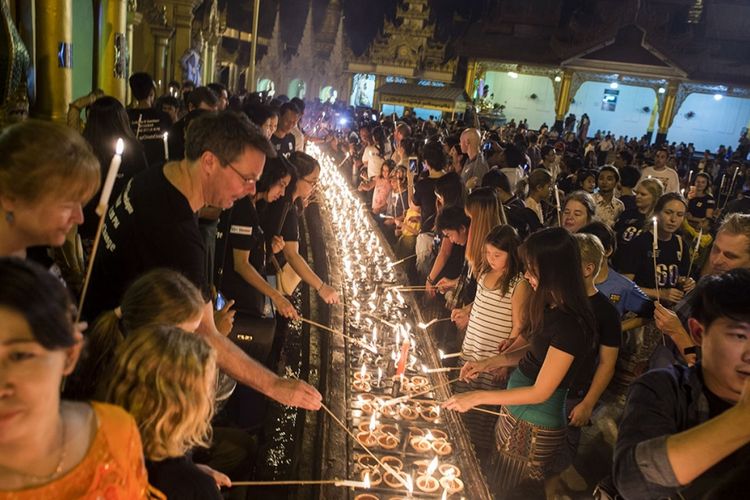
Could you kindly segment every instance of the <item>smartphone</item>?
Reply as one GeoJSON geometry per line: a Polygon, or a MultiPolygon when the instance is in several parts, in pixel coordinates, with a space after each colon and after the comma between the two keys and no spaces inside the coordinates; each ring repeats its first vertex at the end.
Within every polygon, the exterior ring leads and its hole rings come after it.
{"type": "Polygon", "coordinates": [[[419,168],[418,157],[414,156],[408,158],[409,164],[409,169],[411,173],[418,174],[419,172],[419,168]]]}
{"type": "Polygon", "coordinates": [[[488,141],[487,143],[486,141],[482,148],[484,152],[486,152],[491,151],[492,147],[492,143],[488,141]]]}
{"type": "Polygon", "coordinates": [[[217,311],[223,309],[226,304],[226,302],[225,298],[222,294],[221,292],[218,292],[215,303],[215,308],[217,311]]]}

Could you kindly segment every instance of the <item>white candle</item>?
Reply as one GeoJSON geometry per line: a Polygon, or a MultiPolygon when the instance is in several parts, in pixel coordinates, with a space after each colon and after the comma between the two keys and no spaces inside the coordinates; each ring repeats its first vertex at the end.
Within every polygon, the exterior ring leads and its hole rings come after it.
{"type": "Polygon", "coordinates": [[[168,136],[168,132],[164,132],[163,137],[164,156],[165,162],[169,162],[169,155],[168,136]]]}
{"type": "Polygon", "coordinates": [[[112,158],[102,190],[98,206],[96,211],[98,215],[102,216],[103,215],[110,198],[114,183],[122,161],[122,154],[124,150],[124,142],[120,137],[116,144],[116,151],[112,158]]]}
{"type": "Polygon", "coordinates": [[[653,220],[653,242],[652,246],[655,253],[658,248],[658,225],[657,218],[655,215],[652,220],[653,220]]]}
{"type": "Polygon", "coordinates": [[[556,205],[558,212],[561,211],[561,207],[559,195],[559,192],[556,186],[553,186],[554,191],[555,195],[556,205]]]}

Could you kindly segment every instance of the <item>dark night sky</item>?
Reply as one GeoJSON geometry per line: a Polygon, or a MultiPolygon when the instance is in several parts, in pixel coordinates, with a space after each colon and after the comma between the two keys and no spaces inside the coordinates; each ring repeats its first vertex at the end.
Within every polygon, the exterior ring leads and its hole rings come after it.
{"type": "MultiPolygon", "coordinates": [[[[355,53],[360,54],[366,49],[382,27],[384,18],[395,19],[396,8],[400,0],[341,0],[345,22],[345,30],[355,53]]],[[[280,2],[282,37],[289,47],[296,48],[302,34],[310,0],[262,0],[260,31],[264,36],[270,36],[272,32],[276,7],[280,2]]],[[[455,34],[458,25],[455,21],[476,19],[492,0],[430,0],[432,16],[438,27],[438,36],[443,39],[455,34]]],[[[313,0],[313,23],[316,28],[322,24],[329,0],[313,0]]],[[[243,0],[242,4],[249,4],[250,13],[253,5],[250,0],[243,0]]]]}

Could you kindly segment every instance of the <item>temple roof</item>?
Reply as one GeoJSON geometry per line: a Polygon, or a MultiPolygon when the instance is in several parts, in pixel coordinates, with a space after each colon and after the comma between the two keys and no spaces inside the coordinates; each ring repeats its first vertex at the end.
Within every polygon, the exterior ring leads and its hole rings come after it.
{"type": "Polygon", "coordinates": [[[680,77],[692,80],[742,86],[750,85],[750,32],[746,25],[750,15],[750,3],[736,0],[719,0],[703,3],[698,10],[694,1],[682,0],[583,0],[576,2],[545,0],[512,0],[492,5],[483,19],[470,25],[462,36],[452,41],[449,53],[469,58],[538,65],[565,66],[574,61],[578,64],[592,67],[599,61],[609,63],[609,67],[645,66],[650,74],[663,67],[665,77],[680,77]]]}

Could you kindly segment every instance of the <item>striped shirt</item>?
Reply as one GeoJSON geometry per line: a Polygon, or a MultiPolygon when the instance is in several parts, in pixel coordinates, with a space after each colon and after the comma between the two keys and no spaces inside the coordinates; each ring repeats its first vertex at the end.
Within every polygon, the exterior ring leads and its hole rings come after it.
{"type": "Polygon", "coordinates": [[[503,295],[500,289],[491,290],[485,287],[486,273],[478,280],[476,294],[472,308],[467,329],[462,348],[462,359],[466,361],[476,361],[488,358],[498,353],[498,345],[501,341],[509,338],[511,334],[513,325],[512,318],[512,296],[516,287],[521,279],[521,274],[512,279],[507,293],[503,295]]]}

